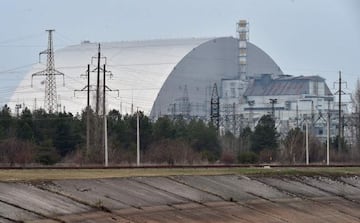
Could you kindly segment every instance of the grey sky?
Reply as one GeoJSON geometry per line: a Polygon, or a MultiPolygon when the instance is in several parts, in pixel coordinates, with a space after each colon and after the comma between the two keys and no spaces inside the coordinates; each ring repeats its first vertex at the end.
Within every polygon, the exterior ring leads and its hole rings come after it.
{"type": "Polygon", "coordinates": [[[143,40],[147,39],[236,36],[235,24],[240,19],[247,19],[250,24],[250,41],[260,47],[274,59],[285,73],[293,75],[320,75],[327,79],[329,87],[333,87],[332,82],[336,80],[338,70],[343,70],[343,79],[349,83],[349,91],[353,90],[360,73],[360,0],[249,0],[245,1],[235,0],[107,0],[100,1],[84,0],[0,0],[0,26],[2,30],[0,37],[0,104],[4,103],[10,91],[14,89],[25,72],[30,68],[29,64],[37,62],[38,58],[38,53],[46,48],[47,36],[44,30],[52,28],[56,29],[54,43],[56,48],[79,43],[83,40],[100,41],[143,40]],[[25,66],[19,70],[13,68],[25,66]]]}

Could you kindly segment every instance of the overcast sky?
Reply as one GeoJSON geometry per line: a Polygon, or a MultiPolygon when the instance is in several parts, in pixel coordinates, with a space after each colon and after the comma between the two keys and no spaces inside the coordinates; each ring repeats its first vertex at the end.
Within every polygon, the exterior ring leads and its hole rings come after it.
{"type": "Polygon", "coordinates": [[[19,82],[32,63],[36,63],[38,59],[38,53],[47,48],[47,33],[43,30],[50,29],[55,29],[54,44],[56,49],[72,44],[77,44],[84,40],[89,40],[93,42],[176,38],[236,36],[236,22],[240,19],[248,19],[250,26],[250,41],[270,55],[286,74],[297,75],[319,75],[327,79],[329,87],[333,90],[333,83],[338,77],[338,70],[343,71],[343,79],[349,83],[348,93],[354,90],[355,82],[360,76],[360,1],[356,0],[241,0],[105,0],[98,1],[89,0],[0,0],[0,25],[2,29],[0,37],[0,104],[4,103],[9,94],[19,82]]]}

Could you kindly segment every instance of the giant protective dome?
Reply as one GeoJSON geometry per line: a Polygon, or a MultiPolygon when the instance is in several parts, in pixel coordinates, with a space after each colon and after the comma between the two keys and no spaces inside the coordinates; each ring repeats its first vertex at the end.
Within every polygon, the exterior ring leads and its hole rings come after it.
{"type": "MultiPolygon", "coordinates": [[[[221,87],[221,79],[227,79],[236,78],[238,71],[238,40],[232,37],[223,37],[221,38],[200,38],[119,42],[101,43],[101,55],[106,57],[107,69],[111,71],[113,75],[107,77],[106,84],[111,91],[107,91],[107,109],[116,109],[124,113],[130,113],[133,107],[144,111],[154,117],[171,114],[171,108],[180,100],[185,98],[191,106],[190,114],[198,116],[208,116],[212,86],[215,82],[221,87]]],[[[87,41],[80,44],[66,47],[55,51],[55,68],[65,74],[65,83],[63,87],[61,76],[56,76],[59,111],[78,113],[86,107],[86,91],[73,91],[83,89],[87,85],[86,72],[87,64],[91,64],[91,70],[95,70],[98,43],[91,43],[87,41]]],[[[44,108],[44,102],[45,88],[44,83],[45,77],[33,77],[33,87],[31,87],[31,74],[44,69],[46,64],[42,62],[34,66],[26,75],[14,92],[9,104],[10,108],[14,110],[17,103],[32,109],[44,108]]],[[[247,47],[247,75],[250,76],[263,73],[282,74],[281,70],[275,62],[261,49],[248,42],[247,47]]],[[[91,80],[92,90],[96,84],[96,72],[91,72],[91,80]]],[[[95,104],[95,91],[91,91],[91,101],[93,109],[95,104]]],[[[101,65],[106,61],[102,58],[101,65]]]]}

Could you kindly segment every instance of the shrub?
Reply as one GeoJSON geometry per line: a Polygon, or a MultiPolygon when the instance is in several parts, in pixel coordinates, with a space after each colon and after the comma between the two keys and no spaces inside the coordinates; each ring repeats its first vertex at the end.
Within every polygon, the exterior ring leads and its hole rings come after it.
{"type": "Polygon", "coordinates": [[[220,159],[222,163],[228,164],[232,164],[235,163],[236,159],[236,154],[232,153],[234,152],[227,151],[223,151],[222,156],[221,154],[221,159],[220,159]]]}
{"type": "Polygon", "coordinates": [[[258,155],[254,152],[248,151],[250,152],[243,152],[239,153],[238,158],[238,162],[241,163],[257,163],[258,161],[258,155]]]}
{"type": "Polygon", "coordinates": [[[275,161],[276,159],[276,151],[275,151],[272,149],[264,149],[260,151],[259,156],[259,162],[264,163],[270,163],[275,161]]]}
{"type": "Polygon", "coordinates": [[[201,159],[200,154],[192,149],[185,141],[179,140],[173,140],[165,139],[158,142],[152,144],[149,149],[145,153],[143,158],[145,162],[161,164],[175,165],[178,164],[187,164],[200,163],[201,159]]]}

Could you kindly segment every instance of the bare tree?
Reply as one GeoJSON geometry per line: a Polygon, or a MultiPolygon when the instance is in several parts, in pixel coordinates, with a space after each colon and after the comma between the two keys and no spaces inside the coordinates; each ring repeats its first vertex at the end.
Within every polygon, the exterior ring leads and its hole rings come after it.
{"type": "Polygon", "coordinates": [[[283,159],[286,160],[291,163],[301,162],[303,161],[304,153],[304,133],[298,128],[294,129],[291,129],[283,141],[282,146],[284,147],[283,152],[283,159]]]}
{"type": "Polygon", "coordinates": [[[356,136],[356,143],[359,150],[360,148],[360,80],[358,80],[357,83],[357,85],[355,93],[356,111],[355,115],[356,119],[355,117],[356,136]]]}
{"type": "MultiPolygon", "coordinates": [[[[358,161],[360,157],[360,81],[358,78],[356,85],[355,91],[349,96],[351,96],[352,106],[352,113],[345,116],[345,125],[349,134],[350,138],[347,138],[346,145],[348,150],[344,154],[338,153],[334,154],[337,159],[338,160],[343,162],[346,161],[350,162],[351,161],[358,161]]],[[[345,145],[345,140],[344,142],[344,147],[345,145]]]]}
{"type": "Polygon", "coordinates": [[[358,78],[355,91],[352,97],[352,101],[354,106],[354,111],[352,115],[351,116],[351,126],[353,130],[355,137],[355,141],[354,143],[357,148],[358,152],[360,151],[360,81],[358,78]]]}
{"type": "Polygon", "coordinates": [[[13,138],[9,138],[0,143],[0,162],[11,166],[18,165],[25,165],[34,162],[34,155],[35,147],[31,142],[27,141],[20,140],[13,138]]]}

